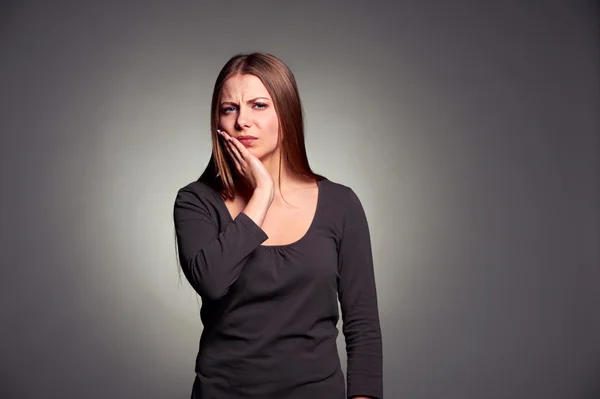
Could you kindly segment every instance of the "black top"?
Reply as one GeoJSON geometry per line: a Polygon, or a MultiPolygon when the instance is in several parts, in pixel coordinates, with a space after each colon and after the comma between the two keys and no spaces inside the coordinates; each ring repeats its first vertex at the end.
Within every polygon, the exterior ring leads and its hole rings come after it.
{"type": "Polygon", "coordinates": [[[307,233],[292,244],[267,246],[261,245],[269,236],[243,212],[233,219],[219,193],[204,183],[196,181],[178,190],[174,206],[174,220],[181,266],[187,279],[202,299],[201,318],[204,327],[196,360],[196,376],[191,398],[208,399],[266,398],[289,399],[341,399],[354,396],[383,398],[382,375],[382,344],[369,229],[361,202],[351,188],[325,179],[318,182],[318,200],[315,214],[307,233]],[[342,309],[343,333],[346,341],[347,359],[347,393],[336,345],[338,314],[338,298],[342,309]]]}

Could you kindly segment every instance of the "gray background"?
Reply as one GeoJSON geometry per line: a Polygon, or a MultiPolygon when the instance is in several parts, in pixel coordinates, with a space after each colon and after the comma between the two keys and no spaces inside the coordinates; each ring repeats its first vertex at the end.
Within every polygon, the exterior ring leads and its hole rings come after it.
{"type": "MultiPolygon", "coordinates": [[[[599,106],[599,6],[593,1],[472,1],[328,2],[324,5],[257,1],[224,1],[208,6],[200,2],[58,2],[4,1],[0,9],[1,179],[2,304],[0,398],[188,398],[193,378],[193,365],[201,329],[198,300],[185,280],[178,280],[171,209],[177,189],[198,177],[210,157],[208,126],[211,89],[220,67],[236,52],[269,51],[285,60],[297,77],[306,112],[308,155],[315,171],[355,189],[363,203],[371,226],[383,332],[386,398],[522,398],[600,398],[600,319],[599,106]]],[[[343,341],[340,337],[340,355],[345,362],[343,341]]]]}

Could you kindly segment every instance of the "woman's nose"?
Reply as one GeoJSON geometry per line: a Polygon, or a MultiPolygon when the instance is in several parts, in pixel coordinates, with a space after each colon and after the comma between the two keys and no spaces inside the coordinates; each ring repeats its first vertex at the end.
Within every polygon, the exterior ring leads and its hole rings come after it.
{"type": "Polygon", "coordinates": [[[249,116],[247,112],[247,111],[240,109],[237,120],[236,121],[239,126],[243,128],[248,127],[251,125],[249,116]]]}

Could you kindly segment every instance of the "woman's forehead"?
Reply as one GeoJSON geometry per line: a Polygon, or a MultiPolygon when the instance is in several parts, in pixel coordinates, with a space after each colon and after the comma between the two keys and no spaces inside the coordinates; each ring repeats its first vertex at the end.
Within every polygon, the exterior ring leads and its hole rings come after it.
{"type": "Polygon", "coordinates": [[[259,97],[270,99],[271,97],[268,92],[268,91],[260,79],[256,76],[247,74],[248,75],[236,75],[229,78],[224,82],[221,96],[223,101],[227,101],[229,99],[247,99],[259,97]]]}

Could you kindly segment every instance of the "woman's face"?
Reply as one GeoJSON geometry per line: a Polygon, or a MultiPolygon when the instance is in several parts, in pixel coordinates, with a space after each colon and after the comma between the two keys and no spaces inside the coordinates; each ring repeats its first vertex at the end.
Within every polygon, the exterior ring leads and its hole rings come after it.
{"type": "Polygon", "coordinates": [[[278,138],[279,122],[272,99],[262,81],[257,76],[245,74],[233,76],[227,79],[224,83],[221,94],[221,102],[219,106],[219,127],[230,135],[238,139],[253,155],[262,160],[275,154],[278,149],[278,138]]]}

